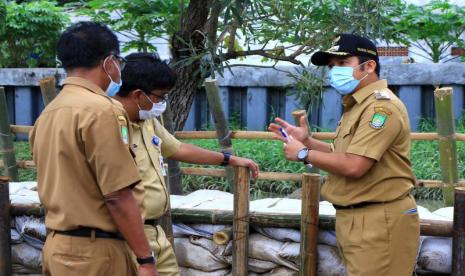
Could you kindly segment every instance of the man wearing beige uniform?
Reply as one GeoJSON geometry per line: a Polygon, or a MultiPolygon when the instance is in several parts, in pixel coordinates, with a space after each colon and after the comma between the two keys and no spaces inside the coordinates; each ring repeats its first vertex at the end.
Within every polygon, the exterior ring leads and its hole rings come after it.
{"type": "MultiPolygon", "coordinates": [[[[165,63],[160,60],[156,55],[144,53],[135,53],[126,57],[128,63],[122,73],[123,85],[115,98],[122,103],[128,114],[134,130],[133,135],[133,146],[136,156],[136,161],[145,191],[144,205],[145,217],[145,233],[155,254],[157,267],[160,275],[179,275],[179,270],[172,246],[168,240],[162,228],[157,224],[157,220],[167,211],[169,204],[169,196],[164,179],[166,172],[164,166],[164,157],[184,162],[198,164],[243,166],[251,169],[253,177],[258,176],[258,165],[251,160],[203,149],[192,145],[182,143],[169,133],[156,118],[162,114],[166,107],[168,94],[176,81],[176,76],[173,70],[165,63]]],[[[176,112],[176,106],[171,108],[176,112]]]]}
{"type": "Polygon", "coordinates": [[[119,44],[115,35],[104,25],[91,22],[79,22],[68,28],[59,39],[57,53],[67,73],[63,88],[59,94],[45,109],[37,120],[30,135],[30,140],[34,160],[37,166],[38,191],[40,199],[47,211],[45,221],[46,227],[50,230],[43,249],[43,275],[71,276],[134,275],[152,276],[158,275],[150,248],[143,231],[143,222],[138,203],[132,192],[138,189],[143,192],[137,167],[130,150],[131,140],[131,130],[128,117],[121,104],[106,95],[118,90],[121,80],[120,72],[124,65],[124,61],[119,55],[119,44]],[[133,263],[129,247],[141,262],[139,268],[133,263]]]}
{"type": "Polygon", "coordinates": [[[276,119],[278,124],[271,124],[269,129],[285,142],[284,151],[287,159],[302,162],[321,168],[329,173],[327,181],[322,187],[322,195],[333,204],[336,210],[336,236],[339,248],[346,265],[349,276],[411,276],[415,267],[419,241],[419,219],[415,201],[409,193],[415,181],[409,158],[410,152],[410,129],[407,111],[404,105],[387,86],[387,81],[379,79],[379,61],[375,45],[366,38],[350,34],[342,34],[337,36],[332,47],[328,50],[315,53],[311,60],[314,65],[330,67],[329,82],[343,97],[344,112],[336,130],[336,135],[333,145],[317,140],[308,135],[306,120],[302,120],[303,127],[295,127],[280,119],[276,119]],[[279,128],[284,127],[290,136],[288,140],[281,138],[279,128]]]}

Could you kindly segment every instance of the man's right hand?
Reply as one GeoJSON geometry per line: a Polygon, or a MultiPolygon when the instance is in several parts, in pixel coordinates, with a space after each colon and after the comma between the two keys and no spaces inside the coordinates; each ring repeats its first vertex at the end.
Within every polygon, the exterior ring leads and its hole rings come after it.
{"type": "Polygon", "coordinates": [[[282,141],[286,143],[288,141],[282,135],[279,128],[283,128],[286,131],[288,135],[302,143],[304,143],[309,137],[309,127],[306,119],[303,115],[300,119],[300,127],[295,126],[290,124],[284,120],[278,117],[275,120],[276,123],[271,123],[268,128],[268,130],[276,134],[275,138],[282,141]]]}
{"type": "Polygon", "coordinates": [[[139,276],[159,276],[159,274],[154,264],[144,264],[139,266],[139,276]]]}

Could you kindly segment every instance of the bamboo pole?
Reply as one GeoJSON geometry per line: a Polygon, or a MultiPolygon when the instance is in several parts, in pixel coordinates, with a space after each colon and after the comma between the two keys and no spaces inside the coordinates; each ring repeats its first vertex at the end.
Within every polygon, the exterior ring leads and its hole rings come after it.
{"type": "Polygon", "coordinates": [[[248,275],[248,247],[249,225],[249,199],[250,173],[248,168],[242,167],[235,167],[235,183],[234,196],[233,217],[233,242],[232,275],[243,276],[248,275]]]}
{"type": "Polygon", "coordinates": [[[18,181],[18,173],[14,147],[13,140],[13,135],[10,130],[6,97],[5,91],[3,87],[0,87],[0,154],[4,164],[6,164],[4,171],[4,175],[8,176],[14,181],[18,181]]]}
{"type": "Polygon", "coordinates": [[[461,187],[455,189],[454,217],[453,226],[453,248],[452,253],[453,257],[452,262],[452,275],[465,275],[465,215],[463,211],[465,208],[465,188],[461,187]]]}
{"type": "MultiPolygon", "coordinates": [[[[231,131],[230,135],[231,139],[249,139],[270,140],[274,140],[274,134],[270,132],[256,131],[231,131]]],[[[176,131],[174,134],[177,139],[217,139],[216,131],[176,131]]],[[[434,141],[439,139],[437,133],[428,133],[411,133],[411,140],[420,141],[434,141]]],[[[313,138],[320,140],[331,140],[335,138],[335,132],[313,132],[313,138]]],[[[32,130],[32,126],[11,125],[11,132],[17,134],[24,133],[28,133],[32,130]]],[[[465,134],[460,133],[456,133],[455,137],[457,141],[465,141],[465,134]]]]}
{"type": "Polygon", "coordinates": [[[441,172],[443,182],[450,185],[444,188],[443,191],[444,202],[446,206],[453,206],[454,198],[454,193],[453,186],[458,182],[457,161],[457,155],[455,136],[455,124],[452,101],[453,91],[451,87],[437,88],[434,92],[436,111],[439,149],[441,172]]]}
{"type": "Polygon", "coordinates": [[[11,238],[10,225],[10,210],[9,187],[9,177],[0,177],[0,247],[0,275],[11,275],[12,271],[11,260],[11,246],[10,242],[11,238]]]}
{"type": "Polygon", "coordinates": [[[320,176],[317,174],[312,175],[305,172],[302,179],[302,198],[301,205],[302,203],[301,213],[302,211],[301,220],[301,245],[300,254],[301,262],[300,260],[301,267],[300,271],[302,276],[317,276],[317,263],[318,259],[317,252],[318,227],[319,215],[320,185],[320,176]]]}
{"type": "Polygon", "coordinates": [[[39,84],[44,104],[46,106],[57,96],[56,85],[56,81],[55,77],[46,77],[39,81],[39,84]]]}
{"type": "Polygon", "coordinates": [[[215,232],[213,235],[212,240],[218,245],[225,245],[229,243],[233,236],[232,228],[228,227],[221,231],[215,232]]]}
{"type": "MultiPolygon", "coordinates": [[[[198,223],[213,224],[232,224],[233,220],[233,211],[227,210],[205,210],[178,208],[173,208],[171,211],[172,221],[190,224],[198,223]]],[[[250,224],[265,227],[269,227],[290,228],[299,229],[301,224],[301,214],[287,214],[272,212],[255,212],[253,211],[249,213],[250,224]]],[[[453,226],[451,221],[442,221],[426,220],[422,219],[420,222],[421,235],[431,236],[452,237],[453,231],[453,226]]],[[[31,206],[11,206],[11,215],[14,216],[28,215],[40,217],[45,216],[45,209],[35,204],[31,206]]],[[[319,229],[326,230],[335,230],[335,216],[319,215],[319,229]]]]}
{"type": "MultiPolygon", "coordinates": [[[[216,79],[206,79],[204,83],[205,85],[206,93],[210,109],[214,120],[217,138],[222,151],[230,154],[234,154],[232,142],[230,135],[230,130],[228,125],[228,121],[224,114],[224,112],[221,100],[219,94],[220,93],[218,84],[216,79]]],[[[234,170],[230,165],[225,168],[229,190],[234,192],[234,170]]]]}

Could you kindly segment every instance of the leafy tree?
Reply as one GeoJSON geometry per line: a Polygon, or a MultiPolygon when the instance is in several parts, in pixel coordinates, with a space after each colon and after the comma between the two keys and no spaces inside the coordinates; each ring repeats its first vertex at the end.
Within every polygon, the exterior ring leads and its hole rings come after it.
{"type": "Polygon", "coordinates": [[[91,0],[87,2],[81,2],[82,7],[78,11],[82,14],[89,16],[95,21],[102,22],[111,26],[113,30],[125,37],[126,41],[123,41],[123,51],[127,51],[131,49],[135,49],[139,51],[156,51],[156,46],[152,43],[155,38],[166,38],[167,34],[173,33],[179,26],[179,6],[178,1],[174,0],[91,0]]]}
{"type": "Polygon", "coordinates": [[[447,0],[434,0],[424,6],[409,5],[405,8],[395,26],[398,33],[398,41],[410,46],[414,46],[421,50],[413,53],[437,63],[441,61],[450,61],[447,58],[447,53],[450,47],[454,45],[460,47],[465,47],[463,39],[461,37],[465,31],[465,8],[452,4],[447,0]]]}
{"type": "Polygon", "coordinates": [[[56,66],[56,61],[55,44],[62,30],[69,20],[67,16],[62,9],[56,6],[56,2],[43,0],[17,4],[13,1],[8,1],[6,8],[6,16],[4,17],[4,32],[0,34],[0,67],[27,67],[56,66]]]}
{"type": "Polygon", "coordinates": [[[326,0],[195,0],[185,1],[163,0],[108,0],[91,0],[80,3],[86,8],[84,12],[94,20],[104,22],[129,39],[124,45],[124,50],[135,49],[142,51],[152,51],[156,48],[151,42],[153,38],[164,37],[169,39],[172,52],[172,63],[178,74],[179,80],[171,95],[171,105],[176,107],[174,117],[175,129],[182,129],[190,109],[195,92],[207,77],[215,77],[215,74],[222,74],[226,68],[235,67],[231,60],[244,58],[251,55],[260,56],[267,63],[258,67],[277,68],[278,62],[284,62],[301,66],[299,73],[303,78],[296,77],[300,87],[306,87],[312,96],[307,99],[317,98],[321,90],[321,76],[306,71],[308,64],[303,57],[318,49],[328,47],[337,32],[354,32],[373,38],[382,38],[391,36],[394,32],[392,19],[402,7],[400,0],[342,0],[338,1],[326,0]]]}

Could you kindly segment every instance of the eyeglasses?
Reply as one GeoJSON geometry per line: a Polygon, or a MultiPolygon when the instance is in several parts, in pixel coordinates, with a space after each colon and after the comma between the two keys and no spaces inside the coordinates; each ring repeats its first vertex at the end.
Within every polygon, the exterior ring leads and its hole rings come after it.
{"type": "Polygon", "coordinates": [[[161,101],[159,102],[163,104],[167,102],[168,102],[169,98],[169,95],[167,94],[163,94],[163,96],[160,96],[153,93],[148,93],[144,91],[146,95],[153,96],[154,96],[161,101]]]}
{"type": "Polygon", "coordinates": [[[128,61],[123,57],[117,54],[113,54],[114,57],[119,61],[120,65],[120,70],[122,71],[125,67],[128,61]]]}

